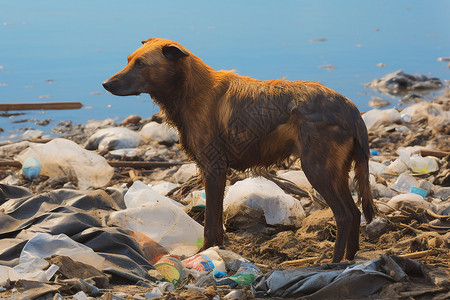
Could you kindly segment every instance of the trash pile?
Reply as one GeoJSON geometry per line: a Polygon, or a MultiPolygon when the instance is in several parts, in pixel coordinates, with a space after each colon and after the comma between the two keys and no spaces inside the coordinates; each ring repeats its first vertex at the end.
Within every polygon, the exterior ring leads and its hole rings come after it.
{"type": "Polygon", "coordinates": [[[213,247],[199,253],[203,240],[203,214],[205,207],[205,192],[195,164],[189,162],[180,147],[176,131],[166,125],[160,113],[146,120],[132,115],[119,125],[110,120],[90,122],[84,125],[61,123],[55,130],[66,138],[54,138],[32,134],[33,138],[0,146],[0,253],[0,298],[72,297],[76,299],[98,298],[103,299],[237,299],[292,297],[306,297],[310,299],[341,298],[413,298],[442,299],[449,297],[450,237],[450,92],[430,102],[419,102],[403,109],[371,110],[362,115],[368,128],[371,152],[370,181],[378,211],[377,218],[369,225],[362,219],[361,245],[354,262],[330,264],[337,229],[331,210],[309,184],[298,160],[290,160],[273,169],[231,173],[228,178],[224,201],[224,215],[226,234],[224,248],[213,247]]]}

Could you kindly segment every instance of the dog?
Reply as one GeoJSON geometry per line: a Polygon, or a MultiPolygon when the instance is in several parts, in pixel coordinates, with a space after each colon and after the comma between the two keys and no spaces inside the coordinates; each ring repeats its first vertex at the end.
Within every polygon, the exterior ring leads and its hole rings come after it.
{"type": "Polygon", "coordinates": [[[340,262],[343,258],[353,260],[359,247],[359,235],[361,214],[352,197],[349,186],[349,172],[354,162],[355,177],[358,195],[366,222],[371,222],[375,213],[369,181],[369,147],[366,127],[356,106],[347,98],[319,83],[308,81],[287,81],[278,79],[265,81],[238,75],[232,71],[216,71],[177,42],[158,38],[143,40],[141,46],[128,57],[128,62],[124,69],[103,82],[103,87],[114,95],[125,96],[147,93],[166,115],[168,122],[178,129],[181,144],[188,157],[197,163],[205,184],[206,202],[203,249],[223,244],[223,201],[227,169],[244,170],[254,167],[269,167],[286,159],[292,155],[299,157],[303,171],[314,188],[320,193],[332,210],[336,220],[337,232],[332,262],[340,262]]]}

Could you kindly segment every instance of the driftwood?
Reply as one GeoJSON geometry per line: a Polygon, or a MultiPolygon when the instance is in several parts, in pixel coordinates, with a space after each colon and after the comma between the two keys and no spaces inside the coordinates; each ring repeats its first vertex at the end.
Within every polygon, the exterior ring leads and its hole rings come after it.
{"type": "Polygon", "coordinates": [[[80,102],[44,102],[40,103],[16,103],[4,104],[0,104],[0,111],[21,110],[38,110],[42,109],[49,110],[53,110],[76,109],[80,109],[84,105],[80,102]]]}
{"type": "Polygon", "coordinates": [[[427,149],[421,149],[420,154],[421,152],[421,156],[425,157],[426,156],[433,156],[438,158],[442,158],[447,156],[450,155],[450,152],[437,150],[427,149]]]}
{"type": "MultiPolygon", "coordinates": [[[[141,169],[164,168],[169,168],[169,167],[182,165],[184,163],[176,162],[165,162],[143,161],[113,161],[107,160],[108,164],[112,167],[123,168],[128,167],[136,169],[141,169]]],[[[12,160],[0,160],[0,166],[19,167],[22,165],[20,162],[12,160]]]]}

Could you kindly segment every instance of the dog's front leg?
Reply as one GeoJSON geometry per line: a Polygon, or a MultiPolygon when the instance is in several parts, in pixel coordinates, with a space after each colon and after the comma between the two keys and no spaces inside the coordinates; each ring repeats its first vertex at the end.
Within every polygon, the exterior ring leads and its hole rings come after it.
{"type": "Polygon", "coordinates": [[[217,168],[217,166],[207,168],[204,173],[206,200],[206,204],[204,228],[204,241],[202,251],[212,246],[219,246],[223,244],[223,237],[224,233],[223,226],[223,203],[224,191],[226,183],[226,168],[224,167],[217,168]]]}

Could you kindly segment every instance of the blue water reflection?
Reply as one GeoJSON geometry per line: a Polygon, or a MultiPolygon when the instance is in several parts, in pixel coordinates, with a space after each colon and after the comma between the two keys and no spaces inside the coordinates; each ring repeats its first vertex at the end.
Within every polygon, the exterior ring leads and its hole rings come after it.
{"type": "Polygon", "coordinates": [[[104,119],[110,117],[124,118],[130,114],[138,114],[145,118],[158,110],[147,95],[136,97],[118,97],[105,93],[100,83],[126,65],[126,56],[140,46],[140,41],[154,36],[177,40],[215,69],[235,69],[240,74],[262,79],[285,78],[289,80],[308,80],[319,81],[352,99],[362,111],[369,109],[368,102],[374,92],[364,88],[363,84],[400,68],[409,73],[418,73],[448,80],[449,72],[446,62],[437,61],[438,57],[450,56],[450,1],[271,1],[59,1],[55,0],[35,1],[0,0],[0,103],[63,101],[81,101],[85,106],[80,110],[33,112],[11,119],[0,117],[0,127],[10,130],[25,127],[37,127],[32,123],[12,124],[13,120],[30,118],[55,119],[45,130],[49,130],[60,120],[72,120],[76,123],[83,123],[90,119],[104,119]],[[335,69],[318,68],[329,64],[335,69]],[[386,67],[377,67],[377,63],[384,63],[386,67]]]}

